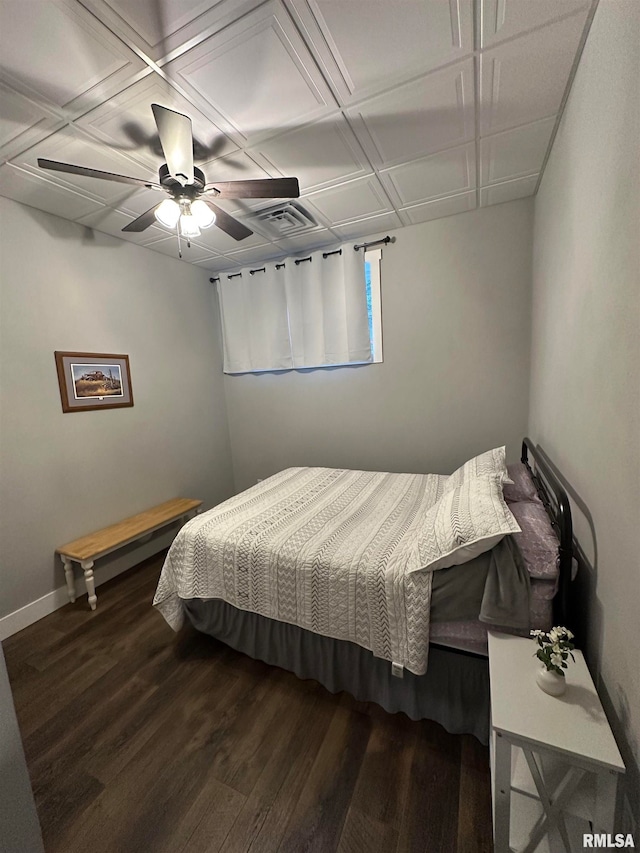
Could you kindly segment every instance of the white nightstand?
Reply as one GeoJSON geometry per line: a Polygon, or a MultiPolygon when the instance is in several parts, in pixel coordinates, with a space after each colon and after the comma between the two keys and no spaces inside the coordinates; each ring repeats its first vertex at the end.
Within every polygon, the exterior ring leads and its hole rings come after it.
{"type": "Polygon", "coordinates": [[[491,698],[491,770],[495,853],[507,853],[512,850],[541,853],[582,850],[582,832],[614,833],[619,826],[617,783],[625,768],[582,654],[576,650],[567,672],[567,687],[564,696],[553,697],[543,692],[534,681],[540,663],[535,656],[537,646],[533,640],[489,631],[489,655],[491,698]]]}

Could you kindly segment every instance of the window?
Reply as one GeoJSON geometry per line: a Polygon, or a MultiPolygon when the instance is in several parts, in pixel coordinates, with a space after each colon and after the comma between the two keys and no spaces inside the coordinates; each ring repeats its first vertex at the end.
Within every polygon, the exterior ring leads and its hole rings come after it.
{"type": "Polygon", "coordinates": [[[383,362],[382,335],[381,298],[381,277],[380,270],[382,255],[382,251],[378,249],[366,251],[365,256],[365,278],[369,327],[369,335],[371,343],[372,362],[378,363],[383,362]]]}
{"type": "Polygon", "coordinates": [[[331,251],[318,250],[303,258],[288,258],[277,263],[266,263],[258,269],[248,269],[222,276],[219,285],[224,351],[224,372],[229,374],[367,364],[382,361],[381,297],[380,274],[381,251],[355,252],[352,245],[345,244],[338,249],[331,251]]]}

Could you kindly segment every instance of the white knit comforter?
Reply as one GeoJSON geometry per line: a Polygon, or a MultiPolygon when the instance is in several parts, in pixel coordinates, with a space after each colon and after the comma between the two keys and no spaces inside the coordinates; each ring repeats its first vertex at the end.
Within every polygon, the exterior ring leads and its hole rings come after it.
{"type": "Polygon", "coordinates": [[[322,635],[353,642],[372,651],[375,656],[401,664],[414,674],[423,674],[427,668],[432,571],[415,572],[419,560],[417,542],[422,516],[442,494],[444,475],[395,474],[320,468],[288,468],[192,520],[181,529],[167,555],[153,603],[176,631],[184,621],[181,599],[221,599],[235,607],[298,626],[322,635]]]}

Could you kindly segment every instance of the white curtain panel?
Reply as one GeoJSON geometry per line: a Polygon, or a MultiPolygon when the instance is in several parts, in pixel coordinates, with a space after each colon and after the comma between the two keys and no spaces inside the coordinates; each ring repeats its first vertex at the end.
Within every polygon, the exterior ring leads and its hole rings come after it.
{"type": "Polygon", "coordinates": [[[266,264],[264,272],[255,272],[252,276],[247,267],[240,276],[222,275],[218,284],[222,319],[224,354],[224,373],[289,369],[293,367],[289,331],[285,288],[284,269],[276,270],[274,264],[266,264]]]}
{"type": "Polygon", "coordinates": [[[242,277],[222,275],[219,285],[224,344],[224,372],[229,373],[252,372],[371,362],[372,358],[368,324],[363,253],[354,251],[352,244],[341,246],[342,251],[324,257],[323,251],[312,252],[311,259],[296,264],[292,257],[283,262],[265,264],[265,272],[250,273],[249,267],[242,271],[242,277]]]}

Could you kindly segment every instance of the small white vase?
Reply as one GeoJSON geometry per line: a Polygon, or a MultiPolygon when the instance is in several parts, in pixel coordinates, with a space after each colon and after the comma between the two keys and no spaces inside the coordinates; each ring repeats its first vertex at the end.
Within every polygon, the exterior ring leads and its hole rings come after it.
{"type": "Polygon", "coordinates": [[[566,678],[553,671],[548,670],[543,666],[537,670],[536,681],[539,687],[548,694],[554,696],[560,696],[565,692],[566,686],[566,678]]]}

